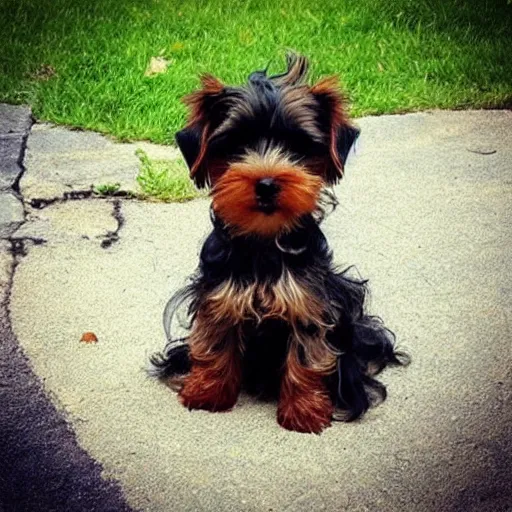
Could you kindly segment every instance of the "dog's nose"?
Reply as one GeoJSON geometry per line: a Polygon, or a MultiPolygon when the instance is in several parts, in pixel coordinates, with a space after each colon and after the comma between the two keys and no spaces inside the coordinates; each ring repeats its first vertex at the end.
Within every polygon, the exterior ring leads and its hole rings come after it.
{"type": "Polygon", "coordinates": [[[263,178],[256,183],[255,190],[257,198],[262,201],[267,202],[273,200],[280,190],[280,188],[273,178],[263,178]]]}

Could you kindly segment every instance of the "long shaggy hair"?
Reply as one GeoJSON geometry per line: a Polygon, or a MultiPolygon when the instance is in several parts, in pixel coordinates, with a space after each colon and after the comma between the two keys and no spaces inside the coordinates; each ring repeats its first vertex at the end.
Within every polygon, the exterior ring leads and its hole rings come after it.
{"type": "Polygon", "coordinates": [[[168,341],[165,351],[152,357],[152,373],[178,390],[182,403],[190,409],[229,410],[234,406],[242,389],[261,398],[278,400],[278,424],[293,431],[318,433],[335,419],[353,420],[386,397],[386,389],[374,376],[389,364],[406,364],[408,357],[394,350],[394,336],[378,317],[366,313],[367,283],[350,268],[342,271],[334,267],[332,254],[319,226],[325,214],[337,204],[328,187],[342,178],[347,156],[359,132],[348,120],[336,78],[327,78],[311,86],[304,83],[308,65],[305,58],[293,55],[288,58],[287,72],[269,77],[265,71],[253,72],[244,87],[228,87],[210,75],[202,76],[202,88],[184,98],[190,112],[188,124],[176,137],[197,187],[211,186],[213,230],[201,249],[199,268],[190,283],[170,300],[163,315],[168,341]],[[189,335],[177,339],[171,334],[172,318],[182,304],[187,306],[189,335]]]}

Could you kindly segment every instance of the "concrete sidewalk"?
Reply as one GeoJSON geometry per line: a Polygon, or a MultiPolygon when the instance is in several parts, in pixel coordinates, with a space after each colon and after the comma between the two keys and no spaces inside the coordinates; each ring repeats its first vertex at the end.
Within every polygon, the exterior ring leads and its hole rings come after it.
{"type": "Polygon", "coordinates": [[[12,257],[17,265],[7,294],[12,330],[53,404],[69,421],[82,448],[104,468],[103,477],[118,480],[131,507],[147,511],[446,511],[512,511],[512,361],[511,338],[512,274],[510,270],[512,223],[512,111],[470,111],[425,113],[360,119],[362,134],[359,148],[346,170],[346,177],[336,191],[341,205],[324,223],[324,229],[340,265],[356,264],[361,274],[369,278],[373,292],[372,310],[382,316],[414,359],[409,368],[387,370],[381,379],[388,385],[389,400],[353,424],[337,423],[319,436],[295,434],[281,429],[275,421],[275,406],[243,397],[232,413],[220,414],[185,410],[170,390],[148,379],[143,371],[149,355],[165,343],[161,317],[165,302],[196,267],[198,251],[209,229],[208,204],[204,199],[181,205],[150,203],[118,198],[62,200],[64,189],[52,186],[51,193],[43,192],[49,176],[39,162],[62,164],[57,151],[40,144],[37,124],[30,137],[19,189],[38,209],[25,200],[26,221],[4,244],[4,259],[12,257]],[[82,332],[95,331],[100,342],[89,346],[79,342],[82,332]],[[115,242],[103,249],[110,232],[118,234],[115,242]],[[15,246],[24,248],[15,257],[6,252],[15,246]]]}

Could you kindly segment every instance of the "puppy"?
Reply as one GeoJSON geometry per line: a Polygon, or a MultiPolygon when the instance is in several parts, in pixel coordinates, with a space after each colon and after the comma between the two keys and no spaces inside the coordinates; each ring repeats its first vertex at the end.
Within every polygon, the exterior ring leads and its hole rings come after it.
{"type": "Polygon", "coordinates": [[[351,275],[350,269],[339,271],[333,265],[333,256],[319,226],[326,212],[337,204],[329,187],[341,180],[347,156],[360,131],[349,122],[336,78],[326,78],[311,86],[305,83],[308,61],[301,56],[289,55],[285,74],[270,76],[264,71],[253,72],[243,87],[226,86],[209,74],[202,77],[202,88],[184,98],[189,110],[188,124],[175,136],[197,187],[211,187],[213,229],[201,250],[199,268],[189,284],[172,298],[164,312],[169,341],[163,353],[152,357],[153,374],[176,387],[184,407],[224,412],[235,405],[241,389],[265,399],[277,399],[277,422],[284,428],[298,432],[319,433],[335,419],[350,421],[360,417],[371,405],[386,399],[386,388],[373,377],[386,366],[406,364],[406,356],[395,351],[393,334],[380,319],[365,312],[366,282],[351,275]],[[174,340],[169,331],[175,309],[187,302],[191,333],[185,338],[174,340]]]}

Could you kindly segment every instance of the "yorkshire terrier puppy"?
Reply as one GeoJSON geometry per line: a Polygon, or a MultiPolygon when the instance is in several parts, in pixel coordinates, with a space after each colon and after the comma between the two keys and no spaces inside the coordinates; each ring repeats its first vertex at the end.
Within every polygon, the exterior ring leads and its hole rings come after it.
{"type": "Polygon", "coordinates": [[[153,374],[178,388],[181,402],[190,409],[226,411],[234,407],[241,389],[266,399],[277,399],[277,421],[283,428],[300,432],[319,433],[335,419],[355,420],[372,405],[385,399],[387,389],[373,377],[388,364],[404,364],[406,357],[394,350],[394,337],[379,318],[365,312],[366,282],[334,268],[331,252],[319,225],[327,210],[337,203],[328,187],[340,181],[349,150],[360,132],[348,120],[336,78],[326,78],[311,86],[304,83],[308,65],[305,58],[291,54],[285,74],[270,76],[264,71],[253,72],[243,87],[226,86],[209,74],[202,77],[202,88],[183,99],[190,110],[188,125],[175,136],[197,187],[211,186],[213,230],[201,249],[199,269],[189,284],[171,299],[163,316],[169,341],[163,353],[152,357],[153,374]],[[169,332],[174,311],[185,301],[188,305],[190,334],[176,341],[169,332]]]}

